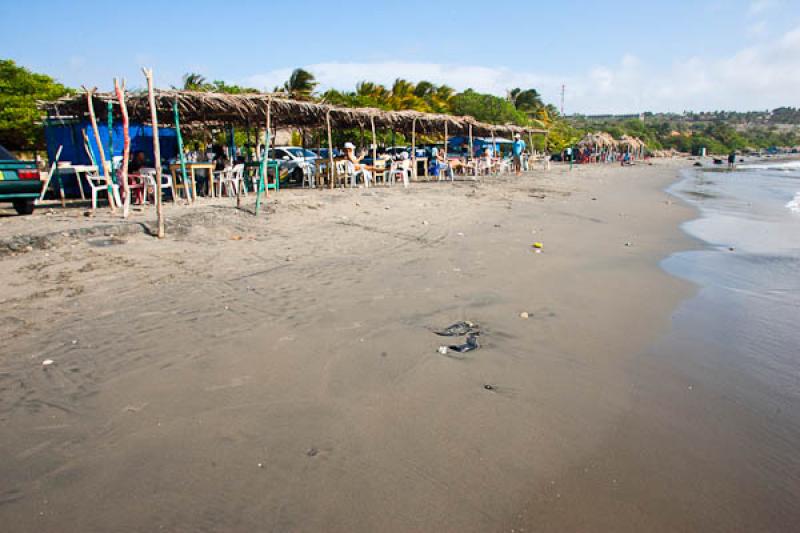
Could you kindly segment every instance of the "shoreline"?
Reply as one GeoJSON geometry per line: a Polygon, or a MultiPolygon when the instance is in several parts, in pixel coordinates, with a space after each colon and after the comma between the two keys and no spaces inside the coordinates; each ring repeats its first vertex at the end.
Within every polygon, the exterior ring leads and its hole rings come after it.
{"type": "Polygon", "coordinates": [[[222,214],[211,228],[200,224],[162,243],[134,234],[117,246],[95,247],[82,243],[0,259],[0,269],[13,283],[5,302],[34,333],[12,327],[12,353],[0,365],[12,377],[0,382],[0,417],[10,432],[0,442],[0,451],[17,459],[0,470],[19,496],[0,508],[0,517],[21,530],[53,531],[66,524],[89,531],[106,529],[112,523],[139,528],[251,530],[257,528],[304,530],[495,530],[502,524],[526,519],[532,493],[545,505],[552,481],[578,459],[597,449],[630,406],[629,364],[668,326],[672,309],[696,288],[660,269],[659,261],[690,243],[678,226],[692,211],[663,192],[685,161],[628,168],[600,166],[568,172],[563,169],[482,183],[428,184],[408,191],[373,189],[318,195],[281,193],[268,223],[222,214]],[[442,340],[430,332],[464,318],[482,325],[481,349],[459,359],[435,353],[442,340]],[[43,324],[40,318],[49,309],[71,309],[43,324]],[[47,356],[57,362],[44,373],[35,363],[47,356]],[[534,240],[545,243],[543,254],[531,253],[534,240]],[[12,385],[17,379],[26,382],[26,397],[12,385]],[[88,514],[85,496],[102,507],[88,514]],[[219,500],[218,492],[236,495],[236,501],[219,500]]]}

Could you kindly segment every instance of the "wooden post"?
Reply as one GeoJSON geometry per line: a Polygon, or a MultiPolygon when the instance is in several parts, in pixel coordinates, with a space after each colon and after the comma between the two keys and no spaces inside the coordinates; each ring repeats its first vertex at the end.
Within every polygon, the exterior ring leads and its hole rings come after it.
{"type": "Polygon", "coordinates": [[[530,171],[531,167],[530,162],[531,162],[531,158],[533,154],[533,136],[532,132],[529,131],[529,140],[528,161],[528,170],[530,171]]]}
{"type": "Polygon", "coordinates": [[[493,127],[492,130],[492,141],[491,156],[492,174],[495,175],[496,173],[496,168],[494,162],[494,161],[496,154],[496,148],[495,131],[493,127]]]}
{"type": "Polygon", "coordinates": [[[100,158],[100,166],[106,181],[108,198],[109,203],[112,214],[116,212],[116,208],[114,200],[112,184],[106,164],[104,149],[100,137],[93,105],[92,100],[93,95],[96,89],[87,89],[84,87],[87,97],[87,103],[95,141],[97,145],[100,158]]]}
{"type": "MultiPolygon", "coordinates": [[[[189,183],[187,176],[186,163],[183,141],[181,132],[177,96],[173,102],[174,125],[175,123],[176,134],[183,185],[187,195],[187,199],[191,204],[195,200],[191,193],[189,183]]],[[[173,204],[176,201],[175,184],[173,184],[173,204]]]]}
{"type": "Polygon", "coordinates": [[[469,124],[469,147],[468,162],[469,162],[475,165],[474,171],[476,178],[478,173],[477,160],[474,156],[474,146],[473,129],[472,124],[469,124]]]}
{"type": "Polygon", "coordinates": [[[161,239],[165,237],[165,228],[163,212],[162,191],[162,174],[159,139],[158,132],[158,121],[154,94],[152,69],[143,68],[142,71],[147,80],[148,92],[148,98],[151,115],[151,121],[153,137],[154,158],[154,162],[156,173],[156,191],[157,229],[157,237],[161,239]]]}
{"type": "Polygon", "coordinates": [[[412,160],[413,176],[415,180],[418,176],[417,175],[416,146],[416,133],[415,129],[416,123],[416,116],[412,121],[412,160]]]}
{"type": "MultiPolygon", "coordinates": [[[[267,164],[270,146],[271,122],[271,97],[268,97],[266,113],[266,127],[264,143],[264,154],[261,160],[259,181],[256,192],[256,197],[255,216],[259,214],[261,199],[261,193],[262,189],[266,190],[268,186],[267,171],[267,164]]],[[[280,176],[276,177],[279,181],[280,176]]]]}
{"type": "Polygon", "coordinates": [[[330,183],[329,188],[333,189],[334,185],[335,175],[336,174],[333,155],[333,148],[331,127],[330,116],[330,109],[326,113],[326,121],[328,142],[329,158],[329,175],[330,183]]]}
{"type": "Polygon", "coordinates": [[[113,142],[113,105],[110,99],[107,103],[107,118],[108,140],[108,147],[109,161],[111,177],[112,182],[115,182],[114,170],[115,172],[113,161],[114,157],[113,142]]]}
{"type": "MultiPolygon", "coordinates": [[[[369,117],[371,121],[372,141],[372,153],[373,169],[375,169],[377,164],[377,147],[376,130],[375,125],[374,116],[369,117]]],[[[377,176],[373,174],[373,182],[377,185],[377,176]]]]}
{"type": "MultiPolygon", "coordinates": [[[[448,142],[448,124],[445,120],[444,127],[444,141],[443,152],[445,167],[445,171],[447,170],[448,162],[447,156],[448,142]]],[[[451,170],[451,180],[455,179],[451,170]]],[[[441,174],[440,177],[441,179],[441,174]]]]}
{"type": "MultiPolygon", "coordinates": [[[[42,202],[53,177],[53,176],[57,176],[58,172],[57,163],[63,149],[63,145],[59,145],[59,147],[55,155],[55,158],[52,160],[50,170],[48,173],[47,178],[42,189],[39,197],[38,202],[42,202]]],[[[63,194],[63,187],[61,187],[61,195],[62,207],[65,207],[65,200],[63,194]]],[[[80,175],[76,174],[77,179],[80,180],[80,175]]],[[[60,176],[59,181],[60,183],[60,176]]]]}
{"type": "Polygon", "coordinates": [[[116,95],[119,102],[122,119],[123,131],[123,156],[121,170],[121,174],[122,186],[125,196],[123,204],[123,217],[127,218],[129,213],[130,201],[130,190],[128,178],[128,170],[130,150],[129,119],[124,95],[125,87],[125,83],[123,79],[121,87],[116,78],[114,78],[114,86],[116,95]]]}

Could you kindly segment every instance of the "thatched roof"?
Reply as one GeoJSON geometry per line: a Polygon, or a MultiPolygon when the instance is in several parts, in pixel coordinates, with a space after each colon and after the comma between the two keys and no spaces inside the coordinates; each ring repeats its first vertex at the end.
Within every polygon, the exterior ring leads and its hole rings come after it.
{"type": "Polygon", "coordinates": [[[618,142],[620,147],[625,148],[631,150],[636,150],[645,148],[646,144],[642,140],[637,137],[631,137],[627,135],[623,135],[618,142]]]}
{"type": "Polygon", "coordinates": [[[579,146],[588,146],[597,148],[614,147],[619,143],[607,132],[598,132],[596,133],[587,133],[578,143],[579,146]]]}
{"type": "MultiPolygon", "coordinates": [[[[227,123],[264,127],[266,119],[266,111],[269,103],[272,124],[276,127],[324,127],[328,116],[333,128],[364,127],[369,129],[373,119],[377,128],[388,129],[409,134],[413,129],[420,134],[439,134],[443,132],[446,123],[449,134],[466,134],[471,124],[474,135],[546,133],[545,130],[508,125],[495,125],[479,122],[471,117],[406,111],[387,111],[370,108],[349,108],[296,100],[264,94],[226,94],[207,92],[168,90],[156,90],[155,95],[159,124],[173,125],[173,102],[177,101],[181,125],[211,125],[227,123]]],[[[50,102],[40,102],[39,106],[51,116],[72,116],[81,117],[88,113],[85,93],[66,97],[50,102]]],[[[146,92],[134,92],[125,96],[129,114],[132,121],[146,123],[150,121],[150,111],[146,92]]],[[[117,102],[112,93],[95,93],[93,103],[98,116],[104,116],[107,102],[117,102]]],[[[115,115],[119,111],[115,105],[115,115]]]]}

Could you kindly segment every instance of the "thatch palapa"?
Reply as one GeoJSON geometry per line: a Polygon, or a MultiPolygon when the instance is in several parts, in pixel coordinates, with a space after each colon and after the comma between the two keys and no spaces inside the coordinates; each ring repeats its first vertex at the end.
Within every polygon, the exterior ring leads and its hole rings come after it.
{"type": "MultiPolygon", "coordinates": [[[[324,128],[328,117],[333,128],[370,127],[373,122],[378,127],[409,134],[413,131],[423,134],[442,133],[446,123],[449,134],[468,134],[471,128],[474,135],[546,133],[546,130],[509,125],[495,125],[480,122],[471,117],[418,112],[410,110],[400,111],[387,111],[371,108],[349,108],[296,100],[269,94],[226,94],[207,92],[168,90],[155,90],[154,97],[158,113],[158,122],[165,125],[174,125],[173,106],[177,101],[182,126],[264,123],[269,100],[273,127],[324,128]]],[[[86,112],[86,101],[74,96],[68,96],[52,102],[40,102],[39,106],[51,116],[71,116],[82,117],[86,112]]],[[[135,92],[127,96],[128,113],[132,121],[149,123],[151,119],[147,93],[135,92]]],[[[104,105],[109,101],[115,101],[112,93],[93,93],[93,105],[104,105]]]]}

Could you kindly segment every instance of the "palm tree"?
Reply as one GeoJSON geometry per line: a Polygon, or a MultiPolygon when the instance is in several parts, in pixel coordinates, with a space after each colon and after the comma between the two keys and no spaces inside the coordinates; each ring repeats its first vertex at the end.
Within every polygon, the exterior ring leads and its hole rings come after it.
{"type": "Polygon", "coordinates": [[[406,110],[429,111],[430,107],[427,102],[415,94],[415,85],[409,81],[398,78],[394,83],[391,90],[391,95],[389,99],[389,105],[392,110],[406,110]]]}
{"type": "Polygon", "coordinates": [[[297,68],[291,73],[289,80],[284,83],[283,89],[291,98],[299,100],[307,100],[311,99],[314,91],[318,85],[313,74],[301,68],[297,68]]]}
{"type": "Polygon", "coordinates": [[[518,110],[522,111],[530,115],[535,115],[544,105],[540,95],[536,89],[532,89],[522,90],[518,88],[509,91],[508,100],[512,102],[518,110]]]}
{"type": "Polygon", "coordinates": [[[203,75],[196,73],[187,73],[182,76],[183,86],[183,90],[192,91],[204,91],[208,89],[208,85],[207,81],[203,75]]]}

